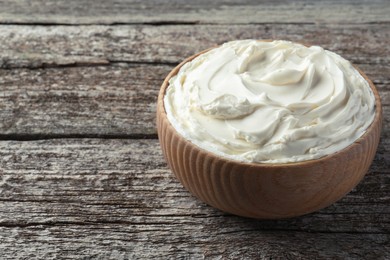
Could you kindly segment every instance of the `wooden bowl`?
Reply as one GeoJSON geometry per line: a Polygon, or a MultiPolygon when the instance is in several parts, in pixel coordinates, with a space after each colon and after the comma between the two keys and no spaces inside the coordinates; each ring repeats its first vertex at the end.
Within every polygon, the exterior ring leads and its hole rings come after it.
{"type": "Polygon", "coordinates": [[[336,153],[318,159],[294,163],[273,164],[245,163],[224,158],[200,148],[181,136],[169,122],[164,106],[164,96],[169,83],[169,79],[176,75],[182,66],[207,50],[188,58],[171,71],[162,84],[157,103],[157,127],[160,144],[165,158],[170,168],[185,188],[204,202],[223,211],[242,216],[263,219],[272,219],[293,217],[309,213],[328,206],[341,198],[353,189],[361,180],[368,170],[373,160],[379,141],[382,122],[382,109],[379,95],[374,85],[363,72],[359,71],[368,82],[375,96],[376,102],[376,109],[374,121],[367,130],[365,134],[348,147],[336,153]]]}

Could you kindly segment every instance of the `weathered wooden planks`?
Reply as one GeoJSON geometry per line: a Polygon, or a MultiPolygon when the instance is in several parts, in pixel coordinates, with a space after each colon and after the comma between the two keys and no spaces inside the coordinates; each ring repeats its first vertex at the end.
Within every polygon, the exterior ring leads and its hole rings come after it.
{"type": "Polygon", "coordinates": [[[315,257],[344,257],[348,256],[383,257],[389,256],[390,252],[388,193],[390,188],[389,156],[390,144],[387,140],[383,142],[368,175],[356,189],[339,202],[319,212],[295,219],[271,221],[258,221],[232,216],[207,206],[189,194],[178,182],[166,167],[156,140],[60,139],[22,142],[18,141],[1,141],[0,146],[0,238],[2,242],[0,248],[4,257],[32,255],[38,258],[54,256],[84,257],[96,255],[101,257],[184,256],[199,257],[203,256],[250,257],[258,256],[315,257]]]}
{"type": "MultiPolygon", "coordinates": [[[[113,137],[150,136],[156,135],[155,116],[155,104],[161,83],[172,67],[171,65],[119,64],[112,66],[52,68],[31,70],[25,69],[0,70],[0,119],[0,138],[9,138],[13,139],[34,137],[73,136],[109,136],[113,137]]],[[[389,135],[390,123],[390,89],[388,84],[390,71],[390,66],[372,65],[360,65],[359,67],[373,78],[381,95],[384,113],[384,134],[389,135]]]]}
{"type": "MultiPolygon", "coordinates": [[[[184,58],[196,52],[227,40],[243,38],[284,38],[292,40],[316,43],[341,54],[354,62],[373,79],[379,90],[385,106],[390,104],[389,96],[390,52],[390,27],[384,24],[376,24],[366,25],[363,32],[360,25],[287,25],[270,24],[266,25],[240,25],[228,26],[224,25],[180,26],[8,26],[0,26],[0,65],[7,70],[0,70],[0,104],[1,110],[0,135],[19,135],[62,136],[101,135],[108,136],[155,135],[154,117],[155,111],[155,102],[159,87],[170,69],[184,58]]],[[[385,130],[389,128],[388,116],[385,116],[385,130]]],[[[389,113],[386,106],[384,112],[389,113]]]]}
{"type": "Polygon", "coordinates": [[[0,68],[37,68],[54,66],[89,65],[107,64],[111,62],[164,63],[176,64],[185,58],[198,52],[230,40],[253,38],[258,39],[282,39],[321,45],[325,48],[336,52],[353,62],[359,64],[375,64],[390,65],[390,25],[378,23],[365,25],[363,29],[361,25],[305,24],[273,24],[251,25],[201,25],[195,26],[187,25],[165,26],[123,26],[0,26],[0,68]]]}
{"type": "Polygon", "coordinates": [[[323,22],[332,23],[365,23],[390,22],[389,16],[390,8],[386,0],[369,1],[365,0],[351,1],[352,0],[340,1],[329,0],[314,2],[306,0],[291,1],[283,0],[273,1],[269,0],[257,1],[253,0],[239,1],[210,1],[202,0],[186,2],[180,1],[156,1],[124,0],[108,1],[100,0],[91,2],[87,0],[55,1],[33,0],[15,0],[11,1],[3,0],[0,3],[0,23],[16,23],[63,24],[104,24],[127,23],[152,23],[156,24],[167,23],[220,23],[224,24],[241,23],[319,23],[323,22]]]}
{"type": "MultiPolygon", "coordinates": [[[[176,217],[191,215],[227,215],[205,205],[187,193],[166,167],[157,140],[66,139],[47,140],[23,142],[17,141],[1,141],[0,146],[0,162],[1,180],[0,184],[2,213],[12,208],[20,213],[16,219],[14,215],[3,215],[0,221],[2,225],[33,225],[64,221],[75,222],[136,221],[138,215],[144,218],[163,215],[177,215],[176,217]],[[49,217],[51,209],[58,208],[59,213],[62,207],[68,207],[66,214],[49,217]],[[42,211],[43,207],[49,211],[42,211]]],[[[336,204],[315,214],[286,221],[272,221],[268,223],[280,223],[274,227],[269,226],[268,229],[277,229],[315,231],[356,232],[379,233],[390,231],[390,223],[384,221],[389,210],[386,204],[390,202],[386,194],[390,187],[390,159],[389,155],[390,143],[386,139],[380,147],[369,173],[355,191],[336,204]],[[331,223],[324,225],[317,220],[336,219],[343,220],[343,214],[356,214],[348,219],[356,219],[356,223],[331,223]]]]}
{"type": "Polygon", "coordinates": [[[164,77],[169,71],[171,67],[162,65],[157,66],[135,65],[126,66],[95,67],[81,67],[54,69],[26,70],[22,69],[0,70],[0,82],[1,88],[0,99],[0,135],[60,135],[93,136],[100,135],[116,137],[123,135],[127,136],[156,134],[154,119],[155,115],[155,104],[159,87],[164,77]]]}
{"type": "Polygon", "coordinates": [[[174,0],[160,1],[117,0],[113,1],[87,1],[0,0],[0,138],[18,141],[0,141],[0,259],[54,259],[63,258],[108,259],[161,258],[232,258],[343,259],[347,258],[390,259],[389,185],[390,153],[390,77],[390,27],[390,6],[386,0],[326,1],[232,1],[193,1],[186,3],[174,0]],[[380,92],[384,106],[384,125],[382,138],[375,160],[363,182],[342,200],[319,212],[295,219],[274,221],[258,221],[231,216],[207,206],[193,197],[179,184],[166,167],[155,138],[154,104],[161,81],[172,67],[184,58],[198,51],[229,40],[246,38],[278,38],[317,44],[337,52],[354,62],[373,79],[380,92]],[[100,137],[117,139],[84,139],[88,137],[100,137]],[[41,138],[49,140],[21,141],[41,138]],[[50,139],[76,137],[81,139],[50,139]],[[125,138],[152,138],[147,140],[125,138]]]}
{"type": "Polygon", "coordinates": [[[155,258],[160,259],[220,259],[268,259],[272,258],[293,259],[389,259],[388,234],[375,234],[321,233],[315,234],[304,232],[273,232],[256,229],[248,223],[238,230],[230,230],[223,228],[224,223],[214,223],[205,219],[211,224],[206,225],[202,224],[196,227],[197,223],[182,223],[176,220],[170,223],[158,224],[159,223],[140,225],[128,223],[120,224],[111,224],[107,223],[75,225],[64,223],[53,225],[42,225],[19,228],[15,227],[0,227],[1,250],[5,259],[22,259],[27,257],[31,259],[147,259],[155,258]]]}

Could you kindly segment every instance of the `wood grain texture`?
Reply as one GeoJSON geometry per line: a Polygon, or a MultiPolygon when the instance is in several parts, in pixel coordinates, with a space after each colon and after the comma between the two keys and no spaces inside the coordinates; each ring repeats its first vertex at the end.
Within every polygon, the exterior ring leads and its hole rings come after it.
{"type": "Polygon", "coordinates": [[[266,258],[278,256],[297,258],[333,258],[358,257],[384,259],[389,257],[390,251],[389,199],[387,195],[390,190],[390,141],[382,142],[369,173],[354,191],[335,204],[314,214],[287,220],[261,221],[246,219],[227,214],[206,205],[189,194],[166,167],[157,140],[57,139],[25,142],[15,141],[0,141],[0,240],[0,250],[4,259],[29,257],[33,259],[66,257],[73,258],[95,257],[120,259],[151,256],[182,257],[249,257],[262,257],[266,258]]]}
{"type": "Polygon", "coordinates": [[[165,23],[190,23],[194,24],[201,23],[262,23],[266,22],[283,23],[319,23],[323,22],[334,23],[366,23],[389,22],[390,8],[386,0],[376,0],[372,1],[362,0],[347,0],[341,1],[329,0],[314,2],[307,0],[290,1],[284,0],[273,1],[269,0],[256,1],[252,0],[239,1],[235,0],[211,1],[201,0],[186,2],[176,0],[164,1],[117,0],[113,1],[69,0],[52,1],[38,0],[1,0],[0,5],[0,23],[16,23],[63,24],[99,24],[144,23],[160,24],[165,23]]]}
{"type": "Polygon", "coordinates": [[[157,99],[158,87],[161,83],[161,79],[168,73],[170,66],[160,65],[156,66],[148,65],[127,65],[120,66],[80,67],[56,69],[23,70],[18,69],[8,70],[0,70],[0,84],[1,88],[0,101],[0,136],[12,138],[32,136],[38,137],[57,136],[99,136],[116,137],[120,136],[155,135],[156,133],[154,120],[155,116],[155,103],[157,99]]]}
{"type": "Polygon", "coordinates": [[[351,25],[275,25],[270,24],[233,26],[220,25],[184,26],[45,26],[0,26],[0,77],[1,94],[0,111],[0,134],[5,138],[15,138],[28,135],[41,136],[124,136],[155,135],[155,105],[159,88],[163,80],[174,65],[195,52],[227,40],[253,37],[260,38],[283,38],[320,44],[325,47],[339,53],[355,62],[375,83],[381,95],[385,112],[384,132],[390,129],[389,113],[390,97],[390,66],[388,60],[390,56],[390,30],[388,26],[380,24],[367,25],[362,33],[361,26],[351,25]]]}
{"type": "Polygon", "coordinates": [[[115,259],[164,258],[331,259],[390,259],[389,185],[390,181],[390,95],[389,6],[387,0],[327,1],[315,2],[306,0],[216,1],[195,0],[187,3],[174,0],[159,1],[117,0],[113,1],[93,0],[50,1],[38,0],[0,0],[0,138],[20,141],[0,141],[0,259],[115,259]],[[384,128],[379,148],[368,174],[354,190],[340,201],[314,214],[289,220],[259,221],[232,216],[207,206],[186,192],[167,168],[155,137],[155,103],[160,85],[167,73],[185,57],[225,41],[245,38],[279,38],[318,44],[335,51],[356,63],[372,78],[380,92],[384,106],[384,128]],[[119,138],[136,138],[131,141],[119,138]],[[86,139],[100,137],[107,139],[86,139]]]}
{"type": "Polygon", "coordinates": [[[162,26],[128,25],[106,26],[13,26],[0,25],[0,68],[36,68],[56,66],[89,65],[95,65],[119,62],[149,63],[162,63],[177,64],[186,58],[196,53],[227,41],[241,39],[282,39],[311,44],[318,44],[325,48],[335,52],[356,64],[390,65],[390,25],[378,23],[380,24],[366,24],[363,29],[361,25],[348,24],[344,25],[332,24],[272,24],[250,25],[178,25],[162,26]]]}
{"type": "Polygon", "coordinates": [[[374,235],[358,234],[338,234],[326,233],[312,234],[304,232],[271,232],[258,229],[247,222],[240,228],[226,229],[219,230],[215,225],[224,226],[226,223],[218,223],[208,220],[206,225],[201,221],[179,223],[179,219],[170,223],[143,225],[131,224],[123,225],[102,223],[97,225],[90,224],[80,225],[70,225],[64,224],[18,228],[8,228],[0,227],[1,250],[5,249],[3,255],[5,259],[19,259],[28,256],[29,259],[56,259],[60,258],[75,259],[148,259],[152,258],[163,259],[204,259],[268,259],[272,258],[291,259],[374,259],[385,260],[389,258],[388,236],[379,234],[374,235]],[[192,225],[202,225],[202,228],[190,229],[192,225]]]}
{"type": "MultiPolygon", "coordinates": [[[[34,141],[0,141],[0,168],[1,174],[0,189],[2,213],[1,220],[2,225],[31,225],[48,224],[53,221],[83,222],[89,219],[94,222],[103,221],[124,221],[137,215],[184,215],[228,215],[205,205],[188,193],[176,179],[167,167],[156,139],[146,140],[136,139],[132,140],[116,139],[53,139],[34,141]],[[58,210],[50,213],[51,204],[57,207],[68,207],[70,211],[62,212],[58,210]],[[13,206],[21,214],[17,216],[8,214],[13,206]],[[103,213],[93,215],[88,209],[103,213]],[[117,214],[108,214],[117,207],[117,214]],[[47,207],[44,212],[41,207],[47,207]]],[[[334,205],[317,213],[295,219],[265,222],[263,223],[280,223],[278,229],[296,230],[302,228],[303,231],[383,233],[390,230],[390,221],[382,222],[390,211],[386,204],[390,202],[388,195],[390,181],[390,141],[384,140],[380,145],[372,166],[361,184],[351,193],[334,205]],[[339,222],[348,217],[345,222],[322,225],[321,220],[330,220],[334,217],[339,222]],[[363,221],[361,214],[370,220],[363,221]]],[[[247,219],[234,218],[244,222],[247,219]]],[[[272,229],[271,225],[266,229],[272,229]]]]}
{"type": "MultiPolygon", "coordinates": [[[[2,90],[0,94],[0,138],[43,137],[58,136],[105,136],[109,137],[119,136],[123,137],[140,136],[156,136],[155,118],[156,104],[159,88],[164,78],[172,68],[172,65],[118,64],[112,66],[51,68],[30,70],[26,69],[0,70],[0,86],[2,90]]],[[[390,91],[389,84],[390,66],[374,65],[359,65],[375,82],[382,99],[384,117],[383,136],[390,136],[390,91]]]]}

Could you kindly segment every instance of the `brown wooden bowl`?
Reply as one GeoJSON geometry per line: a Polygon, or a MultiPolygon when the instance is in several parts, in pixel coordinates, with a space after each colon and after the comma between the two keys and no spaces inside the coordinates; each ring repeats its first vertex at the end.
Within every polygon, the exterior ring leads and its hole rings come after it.
{"type": "Polygon", "coordinates": [[[242,216],[254,218],[267,219],[287,218],[306,214],[328,206],[341,198],[353,189],[361,180],[368,170],[373,160],[379,141],[382,122],[382,111],[380,97],[374,85],[363,72],[359,71],[368,82],[375,96],[376,104],[376,111],[374,120],[364,135],[349,146],[338,152],[318,159],[294,163],[273,164],[245,163],[224,158],[198,147],[180,135],[168,120],[163,101],[169,79],[176,75],[182,66],[207,50],[188,58],[171,71],[162,84],[159,94],[157,105],[157,127],[160,144],[165,158],[170,168],[182,184],[194,195],[206,203],[223,211],[242,216]]]}

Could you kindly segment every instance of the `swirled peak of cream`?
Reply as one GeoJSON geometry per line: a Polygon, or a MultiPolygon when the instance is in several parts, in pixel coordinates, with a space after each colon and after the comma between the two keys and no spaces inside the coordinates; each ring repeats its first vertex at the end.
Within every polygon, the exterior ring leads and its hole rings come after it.
{"type": "Polygon", "coordinates": [[[244,162],[277,163],[297,162],[319,158],[338,151],[351,144],[364,133],[373,120],[375,112],[375,99],[368,83],[350,63],[339,55],[316,46],[309,47],[286,41],[263,42],[254,40],[243,40],[226,43],[199,56],[182,66],[177,75],[170,80],[164,99],[164,104],[168,119],[175,129],[184,137],[201,148],[224,157],[244,162]]]}

